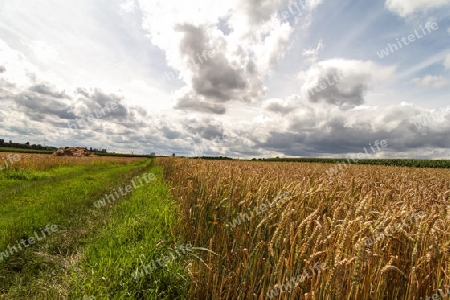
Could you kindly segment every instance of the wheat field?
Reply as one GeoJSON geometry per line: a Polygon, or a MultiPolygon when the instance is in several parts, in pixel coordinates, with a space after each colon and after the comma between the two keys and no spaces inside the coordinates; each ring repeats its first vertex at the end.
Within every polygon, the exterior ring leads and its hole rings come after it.
{"type": "Polygon", "coordinates": [[[157,162],[163,166],[165,178],[171,182],[173,195],[179,206],[179,218],[176,232],[197,247],[203,247],[210,250],[187,262],[186,266],[192,278],[192,299],[419,299],[438,293],[444,297],[450,283],[449,265],[450,261],[449,227],[450,219],[449,195],[450,191],[450,172],[446,169],[423,169],[377,166],[353,165],[333,176],[328,176],[325,172],[332,164],[237,161],[209,161],[178,158],[158,158],[157,162]]]}
{"type": "Polygon", "coordinates": [[[16,169],[26,169],[40,171],[47,170],[59,166],[91,165],[98,165],[112,162],[118,164],[126,164],[143,158],[137,157],[125,157],[103,156],[76,157],[70,156],[56,156],[45,154],[24,153],[6,152],[0,152],[0,165],[4,166],[5,170],[16,169]]]}

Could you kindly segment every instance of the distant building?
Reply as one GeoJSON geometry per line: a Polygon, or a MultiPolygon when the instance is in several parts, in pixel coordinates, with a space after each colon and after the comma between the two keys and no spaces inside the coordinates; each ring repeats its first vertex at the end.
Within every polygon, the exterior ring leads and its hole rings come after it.
{"type": "Polygon", "coordinates": [[[151,151],[150,156],[156,156],[155,153],[156,152],[152,152],[151,151]]]}

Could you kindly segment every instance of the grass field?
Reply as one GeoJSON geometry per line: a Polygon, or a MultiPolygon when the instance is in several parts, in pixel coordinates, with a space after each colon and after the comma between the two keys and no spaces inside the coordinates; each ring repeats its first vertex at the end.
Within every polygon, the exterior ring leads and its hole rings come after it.
{"type": "Polygon", "coordinates": [[[174,299],[186,294],[188,280],[179,260],[136,281],[132,276],[142,261],[158,258],[180,242],[170,235],[175,217],[175,209],[168,188],[162,180],[162,169],[148,159],[105,157],[70,158],[52,157],[44,155],[29,155],[0,173],[1,198],[0,203],[0,299],[126,299],[174,299]],[[153,173],[152,180],[136,180],[136,187],[130,193],[118,192],[121,187],[132,186],[132,180],[144,172],[153,173]],[[103,207],[96,208],[94,204],[106,195],[114,195],[115,191],[120,196],[103,207]],[[153,285],[155,277],[158,281],[157,287],[153,285]]]}
{"type": "Polygon", "coordinates": [[[323,163],[195,160],[186,158],[60,157],[36,154],[23,154],[0,173],[0,299],[415,299],[446,296],[450,283],[449,263],[450,173],[447,169],[414,168],[365,165],[350,165],[331,176],[325,172],[335,165],[323,163]]]}

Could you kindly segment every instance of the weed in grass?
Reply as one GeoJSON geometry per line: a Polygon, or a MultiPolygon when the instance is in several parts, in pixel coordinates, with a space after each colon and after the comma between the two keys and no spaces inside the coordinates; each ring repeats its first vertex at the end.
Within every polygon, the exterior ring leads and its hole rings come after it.
{"type": "Polygon", "coordinates": [[[15,168],[13,169],[8,169],[2,173],[4,178],[12,180],[36,180],[40,177],[40,173],[35,171],[28,170],[21,168],[15,168]]]}

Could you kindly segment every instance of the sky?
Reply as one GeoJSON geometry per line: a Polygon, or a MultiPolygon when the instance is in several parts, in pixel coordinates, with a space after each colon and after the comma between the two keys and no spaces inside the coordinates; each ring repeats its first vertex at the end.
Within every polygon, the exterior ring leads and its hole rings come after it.
{"type": "Polygon", "coordinates": [[[450,158],[450,0],[338,0],[229,0],[225,1],[189,0],[154,1],[138,0],[81,0],[73,1],[39,0],[0,1],[0,139],[52,146],[82,146],[106,149],[110,152],[187,156],[227,156],[235,158],[288,157],[347,157],[363,152],[369,158],[450,158]]]}

